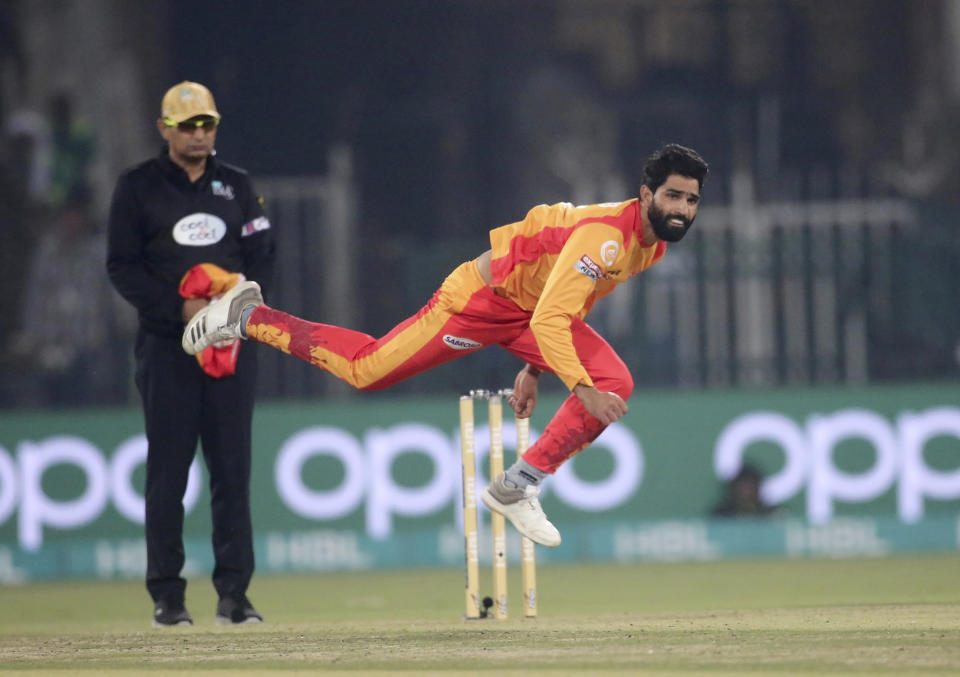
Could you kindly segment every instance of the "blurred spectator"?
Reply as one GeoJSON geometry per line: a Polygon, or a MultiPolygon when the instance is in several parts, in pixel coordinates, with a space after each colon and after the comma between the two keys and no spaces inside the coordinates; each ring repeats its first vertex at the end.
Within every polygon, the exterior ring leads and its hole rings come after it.
{"type": "MultiPolygon", "coordinates": [[[[31,197],[42,174],[37,168],[41,160],[45,126],[41,115],[22,111],[11,116],[5,120],[0,138],[0,257],[0,321],[0,346],[6,345],[18,325],[22,293],[29,255],[36,238],[37,223],[42,222],[38,203],[31,197]]],[[[9,354],[0,353],[0,370],[13,359],[9,354]]],[[[6,387],[5,383],[0,383],[0,391],[16,390],[16,384],[6,387]]],[[[0,392],[0,402],[7,400],[0,392]]]]}
{"type": "Polygon", "coordinates": [[[130,315],[101,272],[106,253],[105,238],[95,227],[90,215],[91,193],[85,185],[77,184],[54,215],[49,228],[42,236],[30,260],[24,291],[20,327],[8,346],[22,375],[19,383],[17,404],[23,406],[102,404],[116,401],[126,389],[127,360],[118,358],[113,348],[119,334],[124,328],[122,319],[130,315]]]}
{"type": "Polygon", "coordinates": [[[518,194],[547,204],[567,199],[576,204],[586,204],[621,199],[626,192],[637,188],[628,186],[621,171],[618,154],[620,142],[618,114],[609,106],[591,78],[589,69],[578,61],[570,63],[553,63],[534,70],[524,79],[512,113],[522,155],[515,167],[518,194]]]}
{"type": "Polygon", "coordinates": [[[87,173],[95,153],[95,138],[92,127],[86,120],[74,114],[72,101],[69,95],[63,92],[58,92],[50,99],[49,112],[51,151],[50,179],[46,202],[55,207],[61,205],[74,189],[80,189],[87,184],[87,173]]]}
{"type": "Polygon", "coordinates": [[[50,184],[51,142],[49,125],[45,117],[39,112],[28,109],[20,109],[11,114],[7,119],[4,127],[5,137],[10,155],[7,161],[11,174],[19,189],[25,191],[29,198],[39,202],[45,200],[50,184]]]}
{"type": "Polygon", "coordinates": [[[766,516],[774,513],[774,508],[766,504],[759,495],[760,484],[762,480],[762,475],[755,467],[749,464],[744,464],[739,472],[726,484],[726,494],[710,513],[716,517],[751,517],[766,516]]]}

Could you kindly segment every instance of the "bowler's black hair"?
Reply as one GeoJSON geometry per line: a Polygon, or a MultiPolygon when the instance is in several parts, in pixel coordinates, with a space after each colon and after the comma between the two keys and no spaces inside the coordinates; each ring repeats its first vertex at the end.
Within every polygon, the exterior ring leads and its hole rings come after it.
{"type": "Polygon", "coordinates": [[[664,145],[648,157],[643,170],[642,184],[654,192],[665,182],[670,175],[676,174],[697,180],[701,190],[708,171],[708,164],[695,150],[673,143],[664,145]]]}

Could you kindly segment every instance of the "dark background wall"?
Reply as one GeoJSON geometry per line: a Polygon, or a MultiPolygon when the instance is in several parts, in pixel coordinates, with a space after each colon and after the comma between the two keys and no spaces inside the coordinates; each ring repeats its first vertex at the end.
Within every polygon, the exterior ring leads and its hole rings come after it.
{"type": "MultiPolygon", "coordinates": [[[[924,378],[956,372],[957,325],[943,309],[955,300],[950,286],[937,283],[951,267],[956,248],[958,133],[960,14],[953,0],[846,0],[840,3],[815,0],[592,0],[529,1],[485,0],[234,1],[4,0],[0,3],[0,110],[6,127],[24,109],[45,113],[51,94],[64,91],[95,134],[97,152],[88,173],[101,226],[116,173],[160,147],[153,125],[163,91],[182,78],[210,85],[224,117],[217,148],[225,160],[248,168],[255,178],[326,175],[332,147],[351,148],[355,170],[359,324],[372,334],[384,331],[422,302],[454,264],[483,250],[488,228],[521,218],[532,204],[565,200],[582,203],[632,197],[646,153],[667,140],[696,147],[711,163],[705,206],[731,205],[738,177],[747,179],[755,202],[850,198],[906,200],[920,215],[921,232],[902,236],[913,271],[894,283],[911,312],[887,321],[891,330],[874,333],[875,355],[915,355],[899,366],[882,356],[870,373],[877,378],[924,378]]],[[[12,209],[3,247],[8,272],[25,268],[50,212],[12,209]]],[[[22,307],[23,271],[5,273],[5,287],[12,290],[0,312],[4,345],[15,338],[22,307]]],[[[5,165],[13,174],[24,165],[7,151],[5,165]]],[[[855,299],[866,292],[847,288],[844,293],[855,299]]]]}

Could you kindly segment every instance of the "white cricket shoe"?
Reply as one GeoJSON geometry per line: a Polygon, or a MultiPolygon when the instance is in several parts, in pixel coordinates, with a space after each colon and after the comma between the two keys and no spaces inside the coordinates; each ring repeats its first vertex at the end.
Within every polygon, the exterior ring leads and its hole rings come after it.
{"type": "Polygon", "coordinates": [[[187,353],[193,355],[220,341],[243,338],[240,326],[241,311],[250,306],[257,306],[263,304],[263,298],[258,284],[252,280],[238,283],[219,299],[210,303],[195,314],[186,326],[182,338],[182,348],[187,353]]]}
{"type": "Polygon", "coordinates": [[[530,484],[522,491],[518,488],[507,487],[503,481],[505,474],[501,473],[481,492],[482,502],[490,509],[502,515],[509,520],[520,533],[536,543],[549,547],[560,546],[561,536],[558,530],[547,518],[538,499],[540,490],[530,484]]]}

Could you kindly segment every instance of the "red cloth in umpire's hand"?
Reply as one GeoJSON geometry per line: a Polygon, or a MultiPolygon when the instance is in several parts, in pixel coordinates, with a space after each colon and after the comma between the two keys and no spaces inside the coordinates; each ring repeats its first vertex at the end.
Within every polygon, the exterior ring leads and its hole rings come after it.
{"type": "MultiPolygon", "coordinates": [[[[203,263],[190,268],[180,281],[179,292],[183,298],[207,298],[213,301],[245,278],[241,273],[231,273],[214,264],[203,263]]],[[[235,374],[241,342],[235,339],[214,344],[195,356],[205,373],[214,378],[220,378],[235,374]]]]}

